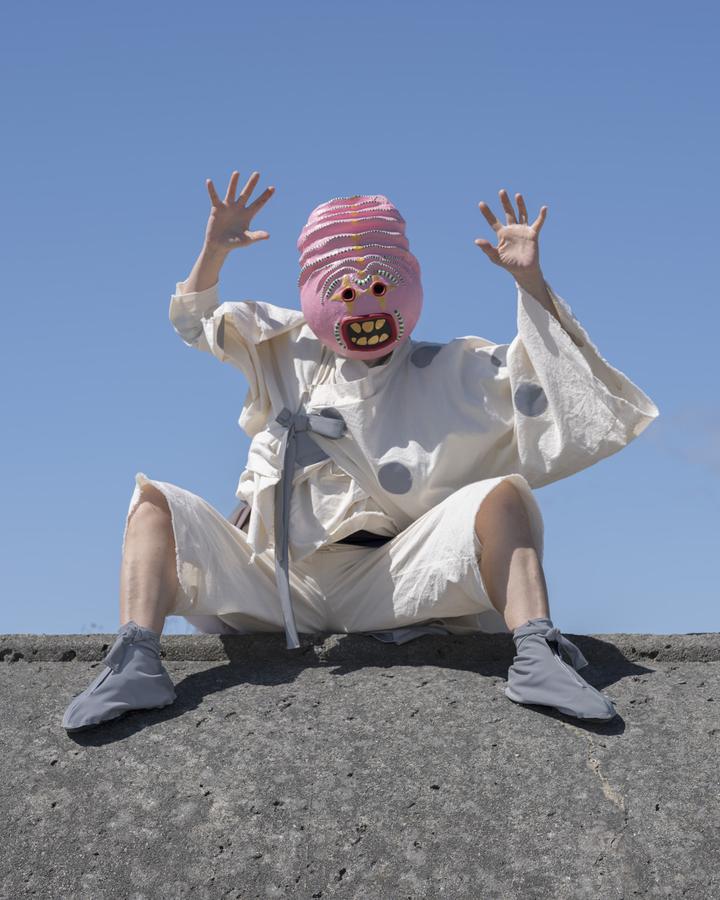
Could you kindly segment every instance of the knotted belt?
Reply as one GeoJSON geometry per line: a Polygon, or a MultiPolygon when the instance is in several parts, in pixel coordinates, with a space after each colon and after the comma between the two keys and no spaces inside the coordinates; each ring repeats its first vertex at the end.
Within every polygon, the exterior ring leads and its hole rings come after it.
{"type": "MultiPolygon", "coordinates": [[[[307,432],[314,432],[333,439],[341,437],[346,432],[346,424],[343,419],[312,413],[306,414],[301,408],[293,414],[286,406],[275,420],[288,430],[287,439],[283,460],[281,477],[275,488],[275,565],[276,577],[285,626],[286,642],[287,649],[296,649],[300,647],[290,594],[288,558],[290,500],[294,473],[298,452],[298,433],[307,432]]],[[[318,458],[327,457],[318,447],[318,458]]]]}

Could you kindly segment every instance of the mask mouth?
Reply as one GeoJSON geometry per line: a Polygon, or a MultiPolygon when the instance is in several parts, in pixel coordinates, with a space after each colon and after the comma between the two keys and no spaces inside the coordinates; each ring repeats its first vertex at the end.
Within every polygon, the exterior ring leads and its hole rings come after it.
{"type": "Polygon", "coordinates": [[[397,334],[397,327],[394,317],[385,313],[380,313],[368,315],[349,317],[341,322],[341,331],[343,339],[348,348],[361,350],[371,351],[383,346],[388,346],[396,340],[397,334]]]}

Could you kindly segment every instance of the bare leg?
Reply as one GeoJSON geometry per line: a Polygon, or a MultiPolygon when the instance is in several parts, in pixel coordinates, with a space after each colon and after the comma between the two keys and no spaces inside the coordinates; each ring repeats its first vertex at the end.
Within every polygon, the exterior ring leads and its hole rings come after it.
{"type": "Polygon", "coordinates": [[[503,481],[483,500],[475,519],[475,531],[484,549],[479,559],[482,577],[493,605],[504,617],[506,625],[511,631],[531,618],[549,617],[547,587],[543,571],[533,540],[526,508],[518,489],[511,482],[503,481]]]}
{"type": "Polygon", "coordinates": [[[132,619],[139,625],[162,633],[166,615],[171,612],[179,585],[176,570],[174,533],[169,509],[164,495],[151,485],[144,485],[139,504],[133,512],[128,525],[120,576],[120,626],[132,619]]]}

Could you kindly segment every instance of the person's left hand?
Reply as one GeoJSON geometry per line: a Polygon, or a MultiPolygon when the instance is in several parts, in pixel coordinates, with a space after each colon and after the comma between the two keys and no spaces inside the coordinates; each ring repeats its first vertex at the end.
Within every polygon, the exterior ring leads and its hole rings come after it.
{"type": "Polygon", "coordinates": [[[501,188],[499,195],[506,214],[507,225],[501,225],[486,203],[482,201],[478,204],[481,211],[495,232],[498,238],[498,245],[494,248],[489,241],[479,238],[474,241],[485,253],[492,262],[510,272],[513,276],[522,278],[540,273],[538,236],[547,213],[547,207],[543,206],[532,225],[528,225],[528,216],[523,197],[519,193],[515,195],[519,213],[519,222],[506,191],[501,188]]]}

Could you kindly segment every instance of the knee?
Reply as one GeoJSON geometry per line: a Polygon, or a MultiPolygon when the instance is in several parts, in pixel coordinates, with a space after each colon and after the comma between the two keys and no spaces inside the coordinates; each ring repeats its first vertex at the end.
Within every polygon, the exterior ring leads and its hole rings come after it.
{"type": "Polygon", "coordinates": [[[511,481],[505,480],[497,485],[483,500],[478,508],[475,518],[475,529],[482,542],[484,533],[488,528],[495,530],[501,525],[512,525],[516,527],[525,527],[529,525],[524,499],[519,489],[511,481]]]}
{"type": "Polygon", "coordinates": [[[148,483],[142,486],[142,492],[139,500],[131,515],[128,527],[134,530],[140,528],[144,529],[171,526],[171,515],[168,503],[161,491],[148,483]]]}
{"type": "Polygon", "coordinates": [[[490,510],[503,511],[507,513],[518,510],[524,510],[525,506],[525,502],[520,491],[512,481],[507,480],[503,480],[490,491],[483,500],[478,508],[478,514],[482,511],[490,510]]]}

